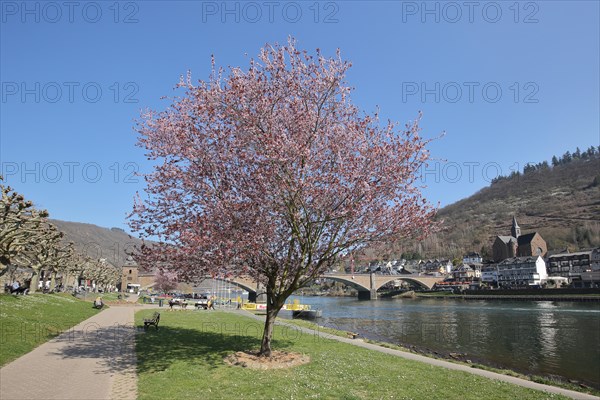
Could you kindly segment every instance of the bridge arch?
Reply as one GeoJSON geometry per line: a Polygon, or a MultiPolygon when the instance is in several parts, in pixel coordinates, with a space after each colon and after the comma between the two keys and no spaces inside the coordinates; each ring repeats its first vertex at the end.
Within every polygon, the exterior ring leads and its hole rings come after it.
{"type": "Polygon", "coordinates": [[[378,290],[386,284],[393,281],[397,280],[401,280],[413,283],[424,289],[429,290],[433,287],[428,285],[428,284],[417,278],[405,277],[401,275],[392,275],[387,279],[377,279],[377,284],[374,289],[378,290]]]}
{"type": "Polygon", "coordinates": [[[216,279],[214,280],[225,282],[240,288],[246,291],[251,292],[256,292],[256,287],[253,288],[246,283],[239,282],[234,279],[229,280],[223,279],[216,279]]]}
{"type": "Polygon", "coordinates": [[[359,283],[355,280],[352,280],[352,278],[347,278],[335,276],[329,276],[325,275],[327,276],[323,276],[319,279],[325,279],[343,283],[346,285],[351,287],[355,289],[360,292],[361,291],[371,291],[370,287],[368,287],[359,283]]]}
{"type": "Polygon", "coordinates": [[[231,278],[226,279],[220,278],[213,278],[214,280],[228,283],[248,292],[248,301],[251,302],[261,301],[265,301],[265,293],[264,286],[260,285],[257,285],[257,282],[250,278],[245,277],[241,277],[231,278]]]}

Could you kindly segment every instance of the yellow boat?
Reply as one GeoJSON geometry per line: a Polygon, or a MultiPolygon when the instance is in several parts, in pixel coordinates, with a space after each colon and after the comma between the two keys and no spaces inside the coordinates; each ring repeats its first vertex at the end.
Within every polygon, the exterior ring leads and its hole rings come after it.
{"type": "MultiPolygon", "coordinates": [[[[293,303],[288,303],[283,305],[282,310],[297,311],[311,311],[311,305],[305,305],[299,304],[299,300],[294,300],[293,303]]],[[[266,311],[267,307],[266,303],[244,303],[241,308],[245,310],[260,311],[266,311]]]]}

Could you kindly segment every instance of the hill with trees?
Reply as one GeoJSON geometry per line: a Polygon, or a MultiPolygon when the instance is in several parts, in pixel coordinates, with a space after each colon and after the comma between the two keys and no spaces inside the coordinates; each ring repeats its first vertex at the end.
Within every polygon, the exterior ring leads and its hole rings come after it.
{"type": "Polygon", "coordinates": [[[65,240],[73,242],[78,252],[89,257],[96,259],[105,259],[113,265],[119,267],[123,265],[127,256],[133,252],[135,246],[141,246],[142,241],[127,234],[123,229],[117,228],[107,228],[87,223],[71,222],[53,219],[49,221],[64,233],[65,240]]]}
{"type": "Polygon", "coordinates": [[[523,233],[538,231],[547,242],[549,250],[575,250],[600,246],[600,155],[594,146],[585,151],[566,152],[562,157],[552,157],[552,161],[525,165],[523,172],[514,172],[509,176],[501,176],[493,180],[491,184],[469,197],[447,206],[439,210],[436,219],[442,222],[440,231],[421,242],[401,242],[389,243],[379,248],[371,248],[358,258],[365,260],[404,258],[410,259],[427,258],[455,258],[472,251],[480,252],[484,257],[490,257],[492,243],[496,235],[509,235],[513,215],[516,217],[523,233]]]}

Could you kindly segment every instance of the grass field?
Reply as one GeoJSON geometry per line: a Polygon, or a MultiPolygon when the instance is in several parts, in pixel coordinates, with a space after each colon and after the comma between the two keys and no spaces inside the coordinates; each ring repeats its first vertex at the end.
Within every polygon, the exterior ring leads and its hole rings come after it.
{"type": "MultiPolygon", "coordinates": [[[[226,312],[191,312],[162,312],[159,330],[150,329],[137,337],[136,347],[139,373],[138,392],[141,400],[195,398],[227,399],[246,398],[258,399],[277,398],[365,399],[382,398],[448,399],[542,399],[563,397],[539,392],[457,371],[453,371],[376,352],[346,344],[301,333],[293,327],[276,326],[273,344],[275,349],[298,352],[309,355],[312,361],[308,364],[288,369],[260,371],[225,364],[222,358],[234,352],[259,348],[262,323],[248,317],[226,312]]],[[[135,314],[138,325],[154,311],[146,310],[135,314]]]]}
{"type": "Polygon", "coordinates": [[[0,365],[3,365],[27,353],[36,347],[98,312],[98,310],[93,309],[91,303],[79,300],[68,294],[33,294],[25,296],[0,295],[0,365]]]}
{"type": "Polygon", "coordinates": [[[94,296],[94,295],[102,297],[103,301],[108,302],[122,300],[118,298],[120,297],[123,298],[123,294],[118,292],[112,292],[108,293],[99,293],[90,295],[89,298],[93,300],[94,296]]]}

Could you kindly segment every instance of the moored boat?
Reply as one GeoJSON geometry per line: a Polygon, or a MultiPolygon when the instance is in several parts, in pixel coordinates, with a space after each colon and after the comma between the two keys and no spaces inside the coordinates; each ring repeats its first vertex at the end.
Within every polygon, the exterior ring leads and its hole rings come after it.
{"type": "Polygon", "coordinates": [[[292,311],[292,317],[294,318],[307,319],[316,319],[322,317],[322,310],[312,310],[308,309],[310,310],[296,310],[292,311]]]}

